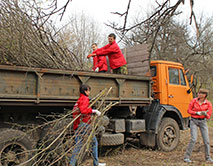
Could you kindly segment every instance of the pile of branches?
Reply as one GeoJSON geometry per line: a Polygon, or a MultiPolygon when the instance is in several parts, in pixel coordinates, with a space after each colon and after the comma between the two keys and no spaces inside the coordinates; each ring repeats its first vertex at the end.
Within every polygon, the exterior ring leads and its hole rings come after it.
{"type": "Polygon", "coordinates": [[[5,0],[1,0],[0,3],[0,64],[14,65],[30,67],[52,68],[59,69],[81,70],[78,66],[82,66],[78,60],[77,56],[72,53],[65,45],[61,44],[56,41],[64,41],[61,39],[59,39],[59,35],[50,21],[48,21],[49,17],[44,13],[43,13],[41,8],[37,6],[36,1],[33,0],[29,1],[5,0]]]}
{"type": "MultiPolygon", "coordinates": [[[[27,135],[31,135],[33,131],[38,129],[42,129],[43,133],[42,138],[35,149],[30,152],[28,150],[20,153],[30,153],[30,158],[24,162],[18,165],[21,166],[27,165],[38,166],[49,166],[60,165],[64,166],[69,164],[73,151],[76,147],[75,140],[76,135],[73,131],[73,122],[81,115],[79,115],[73,119],[73,113],[78,110],[69,110],[64,114],[54,114],[46,116],[42,115],[38,118],[47,119],[54,119],[50,121],[48,120],[40,126],[34,127],[30,130],[28,130],[27,135]]],[[[91,120],[90,127],[85,131],[83,137],[81,136],[82,146],[77,156],[78,161],[78,165],[82,164],[84,158],[86,154],[89,155],[91,154],[91,142],[94,135],[99,135],[104,132],[103,126],[106,126],[106,118],[105,113],[113,106],[118,103],[113,103],[105,104],[105,99],[110,92],[112,88],[108,89],[105,89],[96,96],[91,101],[90,107],[95,105],[97,109],[101,112],[101,116],[98,117],[94,115],[91,120]]],[[[78,128],[78,130],[85,130],[85,128],[78,128]]]]}

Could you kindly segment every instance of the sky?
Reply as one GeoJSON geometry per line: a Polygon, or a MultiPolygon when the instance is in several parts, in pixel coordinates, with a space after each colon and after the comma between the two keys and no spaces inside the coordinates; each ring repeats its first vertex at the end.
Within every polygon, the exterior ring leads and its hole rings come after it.
{"type": "MultiPolygon", "coordinates": [[[[72,0],[72,1],[69,6],[69,9],[67,10],[74,11],[83,11],[87,13],[92,17],[95,19],[96,19],[103,23],[109,21],[114,20],[116,19],[115,15],[111,14],[111,12],[121,12],[125,11],[129,0],[72,0]]],[[[138,8],[140,6],[136,6],[139,5],[141,6],[140,2],[143,0],[132,0],[131,8],[134,9],[138,8]]],[[[65,0],[61,0],[63,1],[65,0]]]]}
{"type": "MultiPolygon", "coordinates": [[[[102,24],[110,22],[117,21],[116,22],[120,20],[118,16],[111,14],[111,12],[119,12],[121,13],[125,11],[129,0],[72,0],[68,7],[64,17],[64,21],[73,12],[79,12],[83,11],[84,12],[89,16],[96,20],[102,24]]],[[[133,16],[139,11],[145,14],[147,10],[150,10],[155,2],[155,0],[132,0],[132,2],[130,8],[130,17],[133,16]]],[[[208,16],[209,15],[213,15],[213,11],[212,8],[213,4],[213,0],[194,0],[194,9],[196,14],[198,15],[201,13],[203,13],[208,16]]],[[[188,18],[190,17],[190,13],[189,4],[190,0],[185,0],[185,4],[180,6],[182,11],[183,9],[184,14],[183,18],[188,18]]],[[[59,5],[66,4],[64,3],[68,0],[59,0],[59,5]]],[[[175,1],[173,0],[170,2],[175,1]]]]}

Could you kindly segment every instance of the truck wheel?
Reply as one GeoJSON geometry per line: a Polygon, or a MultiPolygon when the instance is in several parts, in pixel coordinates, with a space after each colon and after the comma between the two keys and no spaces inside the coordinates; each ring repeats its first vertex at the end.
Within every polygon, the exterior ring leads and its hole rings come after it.
{"type": "MultiPolygon", "coordinates": [[[[39,146],[43,146],[46,147],[54,141],[58,136],[72,120],[71,118],[67,118],[60,121],[55,124],[51,124],[46,126],[43,130],[41,135],[41,139],[39,143],[39,146]]],[[[54,149],[58,146],[64,145],[63,144],[65,140],[66,142],[67,137],[69,137],[73,135],[73,130],[71,125],[64,134],[49,148],[49,150],[53,150],[54,149]]]]}
{"type": "Polygon", "coordinates": [[[163,118],[159,127],[158,133],[157,136],[157,145],[160,150],[166,151],[170,151],[174,150],[177,146],[179,142],[180,135],[180,131],[179,127],[177,123],[174,119],[170,118],[163,118]]]}
{"type": "Polygon", "coordinates": [[[105,133],[101,136],[100,145],[105,146],[111,146],[120,145],[124,143],[124,134],[120,133],[110,134],[112,133],[105,133]]]}
{"type": "MultiPolygon", "coordinates": [[[[29,138],[26,137],[25,133],[19,130],[10,129],[0,130],[0,166],[9,166],[18,165],[30,159],[31,155],[30,151],[32,150],[33,146],[33,145],[29,138]]],[[[32,162],[28,162],[30,163],[25,164],[25,166],[30,166],[32,162]]]]}

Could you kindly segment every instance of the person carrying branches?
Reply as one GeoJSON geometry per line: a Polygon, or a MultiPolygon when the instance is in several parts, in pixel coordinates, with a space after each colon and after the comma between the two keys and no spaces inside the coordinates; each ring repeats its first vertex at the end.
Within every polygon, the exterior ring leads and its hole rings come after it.
{"type": "MultiPolygon", "coordinates": [[[[75,118],[80,114],[81,116],[74,121],[73,127],[75,134],[75,146],[71,157],[70,164],[72,166],[76,166],[77,160],[80,152],[83,145],[83,140],[87,134],[91,131],[91,124],[90,126],[91,120],[91,115],[93,114],[97,114],[95,115],[100,116],[101,114],[101,112],[96,109],[93,109],[89,107],[90,103],[89,102],[89,97],[88,97],[90,93],[91,87],[87,85],[83,84],[80,87],[80,96],[76,104],[75,105],[73,110],[75,111],[73,114],[73,118],[75,118]]],[[[98,142],[96,136],[94,135],[91,142],[92,146],[93,166],[104,166],[107,164],[105,163],[99,163],[98,154],[98,142]]]]}

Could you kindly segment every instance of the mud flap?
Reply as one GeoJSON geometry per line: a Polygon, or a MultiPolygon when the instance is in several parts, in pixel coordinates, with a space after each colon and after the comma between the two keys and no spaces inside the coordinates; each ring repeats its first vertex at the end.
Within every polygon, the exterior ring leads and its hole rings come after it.
{"type": "Polygon", "coordinates": [[[156,134],[153,132],[144,132],[140,134],[140,144],[144,146],[155,147],[156,143],[156,134]]]}
{"type": "Polygon", "coordinates": [[[165,111],[160,104],[159,101],[155,100],[157,101],[153,101],[153,103],[149,106],[146,109],[145,120],[146,132],[142,132],[140,135],[140,144],[146,146],[153,147],[153,149],[156,145],[156,136],[159,125],[162,117],[165,111]]]}

